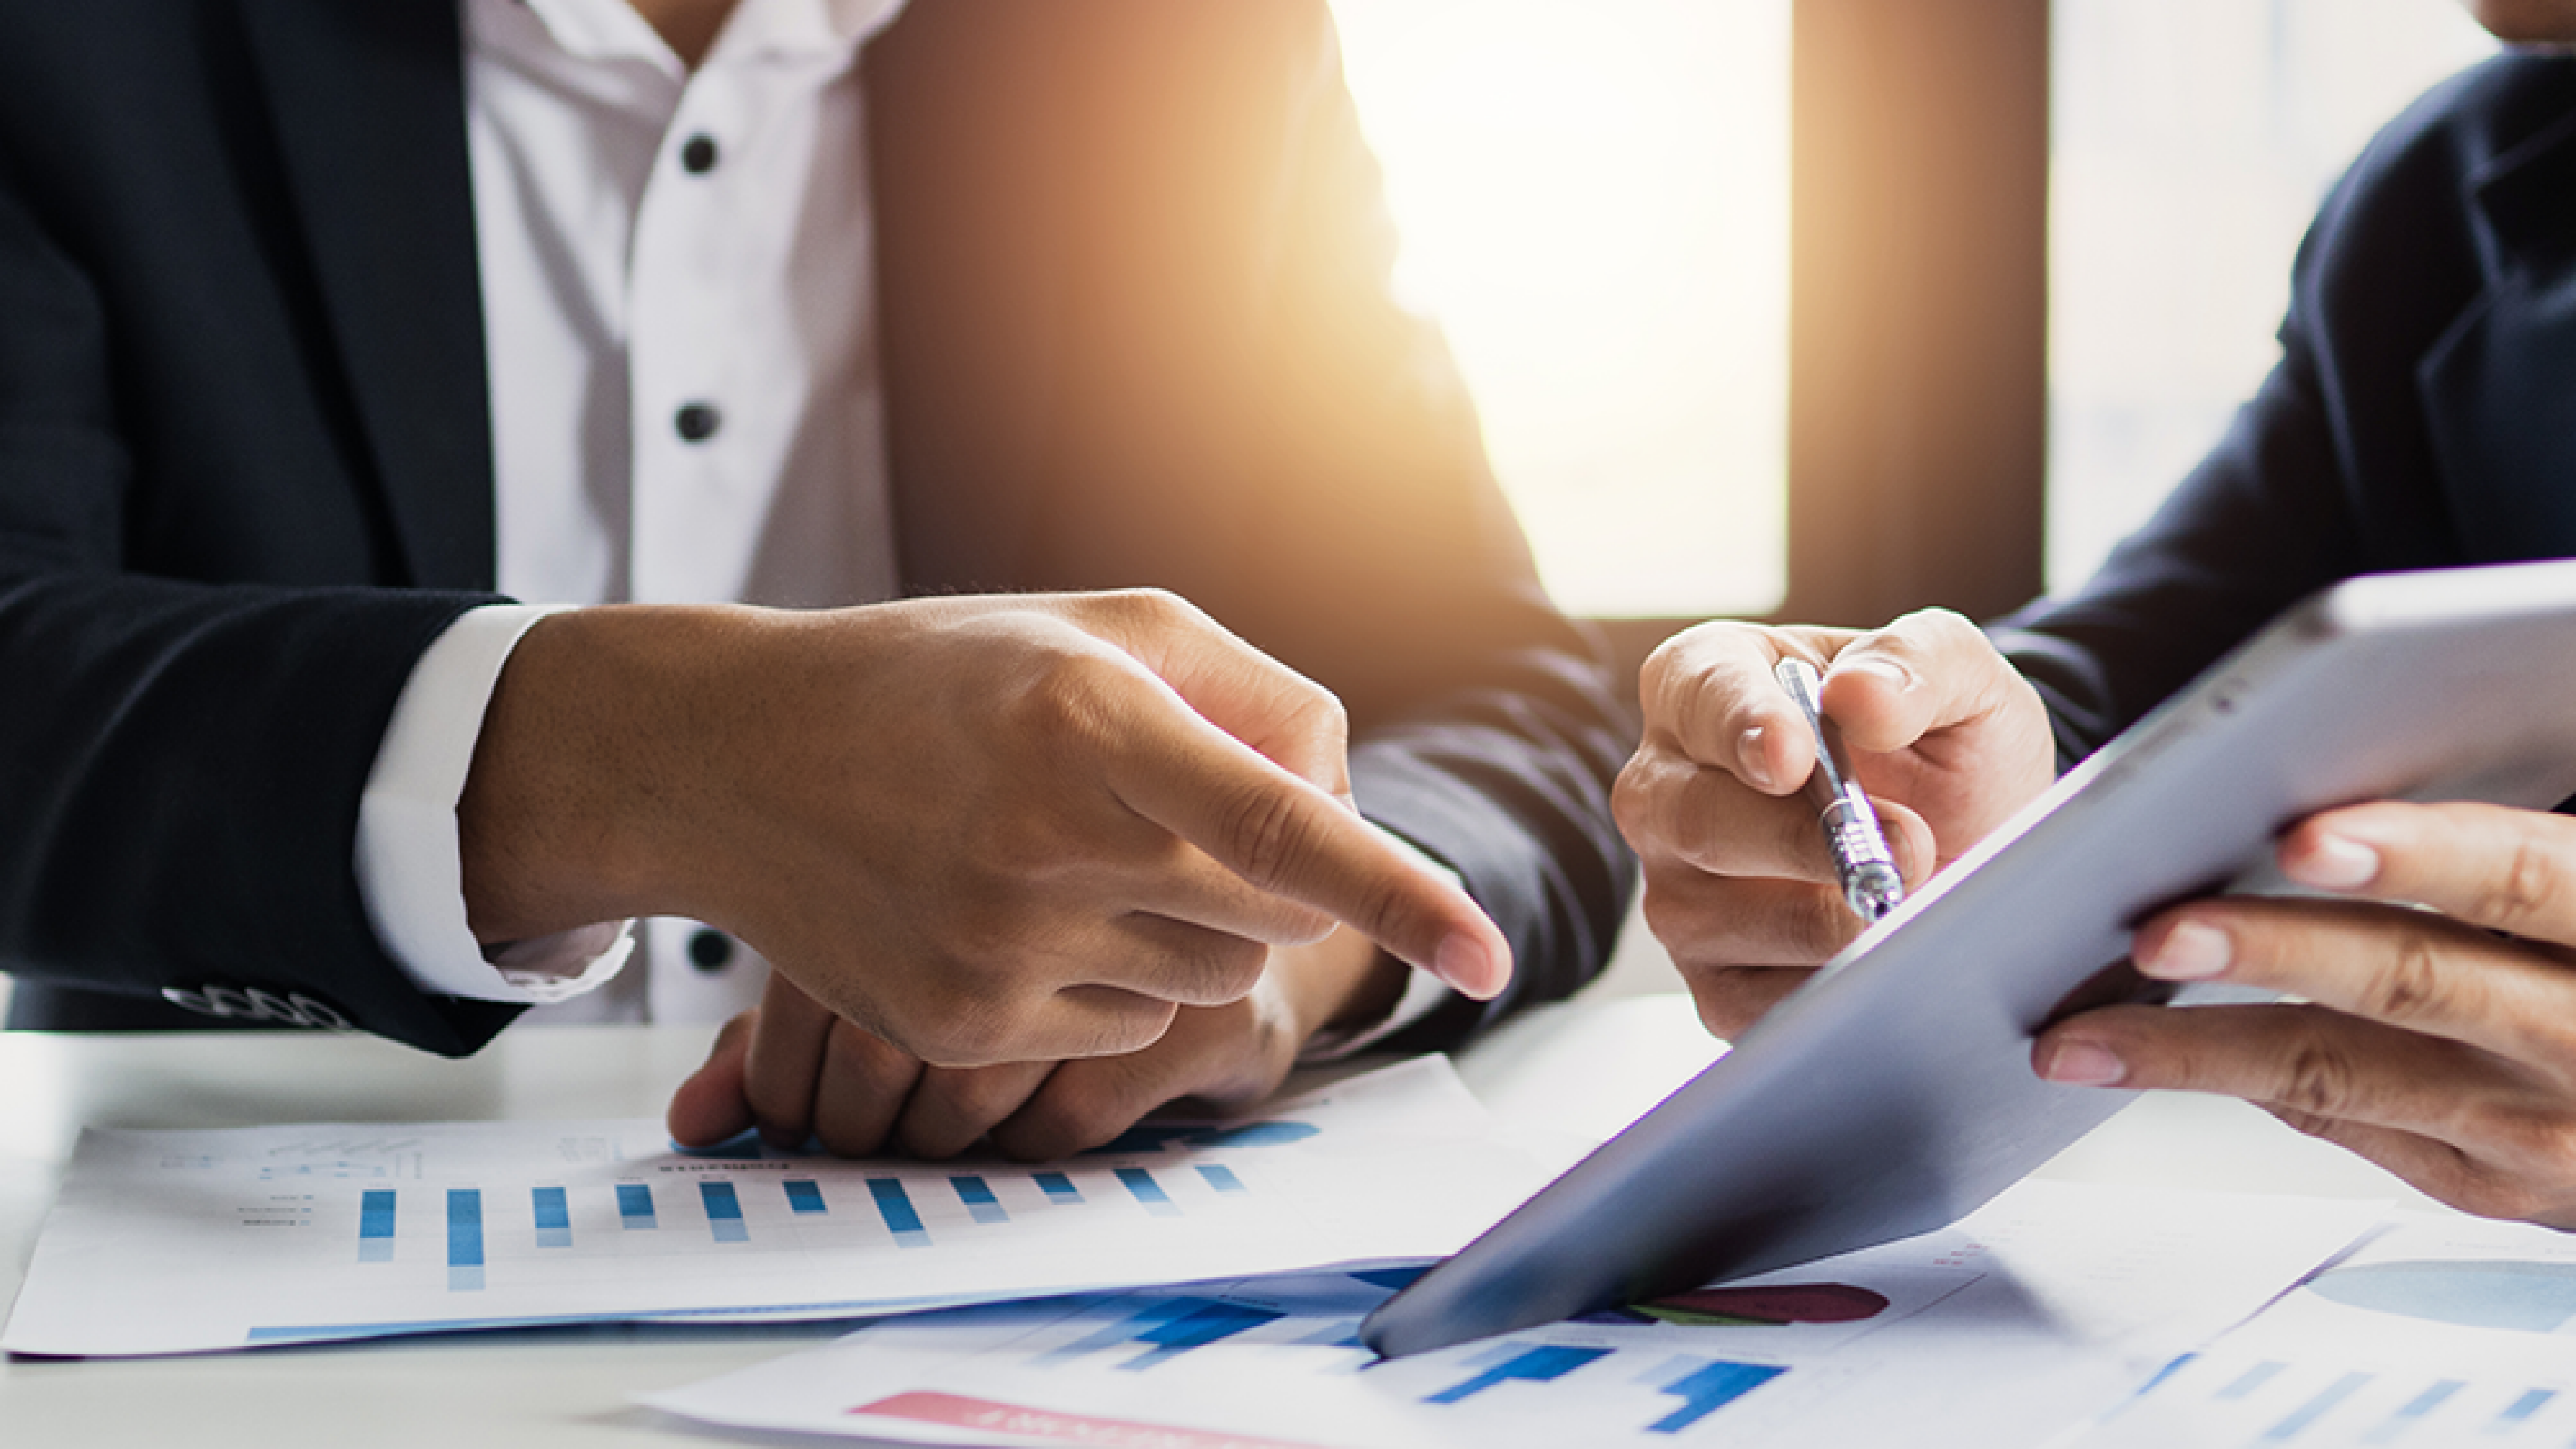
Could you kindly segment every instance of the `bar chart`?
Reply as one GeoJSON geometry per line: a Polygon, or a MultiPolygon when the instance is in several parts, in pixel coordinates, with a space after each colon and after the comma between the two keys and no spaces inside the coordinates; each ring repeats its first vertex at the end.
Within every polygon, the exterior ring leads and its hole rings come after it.
{"type": "MultiPolygon", "coordinates": [[[[872,1223],[892,1248],[915,1250],[965,1243],[975,1231],[1024,1225],[1040,1213],[1104,1204],[1157,1220],[1218,1212],[1256,1192],[1243,1175],[1224,1163],[1088,1167],[1080,1171],[852,1171],[835,1164],[807,1164],[812,1176],[785,1177],[766,1170],[715,1166],[736,1159],[670,1156],[654,1167],[687,1180],[535,1185],[524,1189],[529,1215],[495,1227],[496,1234],[525,1230],[527,1246],[551,1251],[591,1247],[613,1234],[652,1234],[673,1226],[721,1245],[807,1245],[823,1232],[859,1217],[845,1237],[865,1238],[872,1223]],[[600,1212],[576,1214],[596,1199],[600,1212]],[[1174,1196],[1186,1182],[1195,1190],[1174,1196]],[[944,1210],[950,1220],[932,1226],[944,1210]]],[[[415,1203],[446,1214],[435,1226],[446,1233],[450,1291],[483,1290],[484,1210],[481,1188],[357,1188],[352,1226],[357,1262],[393,1264],[410,1237],[399,1227],[415,1203]]],[[[326,1193],[321,1215],[336,1216],[326,1193]]]]}
{"type": "Polygon", "coordinates": [[[2563,1445],[2576,1435],[2576,1382],[2537,1383],[2511,1374],[2453,1373],[2213,1352],[2181,1358],[2084,1442],[2090,1449],[2182,1443],[2316,1446],[2447,1444],[2471,1441],[2484,1445],[2563,1445]]]}
{"type": "Polygon", "coordinates": [[[333,1125],[212,1132],[89,1134],[51,1231],[58,1251],[119,1265],[110,1273],[68,1270],[55,1290],[43,1244],[11,1322],[11,1342],[71,1353],[170,1352],[502,1326],[645,1317],[822,1318],[1353,1262],[1419,1261],[1451,1251],[1545,1179],[1529,1156],[1497,1141],[1445,1062],[1432,1059],[1348,1080],[1252,1123],[1159,1127],[1136,1152],[1088,1154],[1064,1163],[857,1161],[779,1154],[745,1143],[712,1154],[676,1151],[655,1122],[420,1124],[379,1143],[333,1125]]]}
{"type": "Polygon", "coordinates": [[[2098,1449],[2178,1442],[2316,1446],[2447,1444],[2563,1446],[2576,1441],[2576,1239],[2540,1227],[2439,1214],[2402,1216],[2360,1248],[2320,1271],[2207,1350],[2177,1359],[2085,1441],[2098,1449]]]}

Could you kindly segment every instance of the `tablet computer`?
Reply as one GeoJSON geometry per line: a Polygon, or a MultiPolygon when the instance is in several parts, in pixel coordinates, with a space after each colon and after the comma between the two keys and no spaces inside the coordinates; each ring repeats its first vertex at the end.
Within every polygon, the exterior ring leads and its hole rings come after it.
{"type": "Polygon", "coordinates": [[[2035,1032],[2076,1008],[2170,995],[2127,967],[2130,929],[2161,906],[2226,888],[2265,890],[2276,834],[2320,808],[2380,798],[2475,800],[2544,808],[2576,795],[2576,561],[2356,577],[2296,607],[2082,764],[1834,959],[1697,1078],[1366,1320],[1361,1337],[1383,1355],[1404,1355],[1934,1230],[1973,1210],[2118,1110],[2129,1094],[2043,1083],[2028,1063],[2035,1032]]]}

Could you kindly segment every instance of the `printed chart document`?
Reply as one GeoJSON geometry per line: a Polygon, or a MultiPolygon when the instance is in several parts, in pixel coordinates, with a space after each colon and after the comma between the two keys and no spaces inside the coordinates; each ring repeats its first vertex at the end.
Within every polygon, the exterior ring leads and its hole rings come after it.
{"type": "Polygon", "coordinates": [[[2211,1349],[2179,1360],[2080,1442],[2087,1449],[2186,1444],[2315,1446],[2445,1444],[2564,1446],[2576,1440],[2576,1238],[2538,1227],[2430,1214],[2410,1217],[2345,1260],[2328,1267],[2211,1349]]]}
{"type": "Polygon", "coordinates": [[[1454,1250],[1545,1181],[1537,1161],[1499,1141],[1489,1116],[1438,1056],[1386,1068],[1224,1125],[1141,1127],[1101,1151],[1048,1167],[681,1154],[654,1122],[305,1126],[193,1132],[85,1132],[5,1333],[10,1351],[59,1355],[144,1355],[534,1323],[672,1317],[817,1318],[1338,1265],[1425,1260],[1454,1250]]]}
{"type": "Polygon", "coordinates": [[[664,1411],[715,1425],[939,1445],[1128,1445],[1167,1449],[1393,1449],[1687,1444],[1844,1446],[1872,1443],[2040,1444],[2126,1397],[2175,1356],[2245,1318],[2364,1232],[2381,1214],[2374,1204],[2122,1190],[2027,1182],[1952,1229],[1728,1286],[1380,1364],[1355,1339],[1359,1319],[1411,1276],[1411,1270],[1326,1273],[958,1310],[873,1324],[828,1346],[644,1401],[664,1411]]]}

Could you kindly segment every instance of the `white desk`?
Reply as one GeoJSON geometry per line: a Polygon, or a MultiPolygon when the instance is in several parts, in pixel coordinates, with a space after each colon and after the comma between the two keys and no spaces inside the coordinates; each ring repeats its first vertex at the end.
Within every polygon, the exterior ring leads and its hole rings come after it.
{"type": "MultiPolygon", "coordinates": [[[[541,1331],[147,1361],[0,1362],[0,1442],[16,1449],[61,1445],[287,1446],[373,1444],[499,1449],[517,1445],[681,1445],[712,1442],[627,1402],[634,1391],[695,1381],[835,1334],[832,1325],[771,1328],[639,1327],[541,1331]]],[[[0,1037],[0,1293],[13,1297],[66,1156],[82,1125],[140,1128],[219,1127],[301,1120],[425,1120],[656,1115],[672,1085],[700,1058],[710,1032],[692,1028],[561,1028],[512,1031],[472,1061],[446,1062],[368,1039],[304,1035],[0,1037]]],[[[1462,1074],[1487,1103],[1519,1122],[1600,1137],[1645,1109],[1709,1056],[1685,998],[1623,993],[1670,980],[1668,969],[1622,967],[1578,1004],[1545,1009],[1516,1021],[1460,1059],[1462,1074]]],[[[2144,1101],[2042,1171],[2063,1178],[2350,1196],[2412,1196],[2381,1173],[2236,1104],[2192,1099],[2144,1101]]]]}

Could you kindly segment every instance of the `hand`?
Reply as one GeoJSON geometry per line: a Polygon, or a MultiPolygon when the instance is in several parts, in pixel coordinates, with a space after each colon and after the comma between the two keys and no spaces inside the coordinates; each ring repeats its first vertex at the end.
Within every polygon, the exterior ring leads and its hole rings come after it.
{"type": "Polygon", "coordinates": [[[2142,974],[2170,981],[2222,980],[2284,992],[2310,1004],[2187,1008],[2115,1007],[2075,1016],[2041,1036],[2033,1060],[2042,1077],[2071,1084],[2217,1092],[2250,1100],[2294,1127],[2370,1158],[2433,1197],[2473,1213],[2576,1228],[2576,895],[2576,819],[2486,805],[2374,803],[2319,814],[2286,834],[2277,853],[2291,881],[2352,900],[2222,898],[2184,905],[2152,919],[2137,934],[2132,952],[2142,974]]]}
{"type": "Polygon", "coordinates": [[[1338,921],[1474,996],[1491,996],[1509,975],[1508,947],[1463,890],[1417,866],[1362,821],[1348,802],[1343,718],[1336,700],[1169,595],[1133,594],[925,600],[813,615],[726,608],[607,608],[554,615],[531,628],[501,674],[458,811],[469,919],[482,940],[516,939],[640,913],[689,915],[735,933],[820,1004],[911,1056],[947,1067],[1132,1052],[1161,1036],[1177,1007],[1232,1003],[1255,987],[1267,947],[1320,940],[1338,921]]]}
{"type": "Polygon", "coordinates": [[[957,1069],[930,1067],[846,1021],[838,1020],[784,978],[773,975],[763,1005],[725,1025],[706,1063],[674,1093],[668,1116],[673,1140],[689,1146],[713,1146],[756,1124],[767,1141],[794,1150],[813,1138],[838,1156],[870,1156],[895,1147],[925,1159],[952,1156],[988,1138],[999,1151],[1024,1160],[1056,1159],[1108,1142],[1156,1107],[1184,1098],[1217,1111],[1252,1105],[1274,1093],[1315,1031],[1339,1020],[1392,1008],[1406,971],[1353,932],[1338,932],[1315,945],[1279,949],[1253,992],[1225,1006],[1183,1009],[1157,1043],[1131,1055],[957,1069]]]}
{"type": "Polygon", "coordinates": [[[1618,780],[1613,802],[1621,829],[1644,863],[1646,921],[1688,981],[1705,1024],[1717,1036],[1734,1038],[1853,938],[1863,926],[1842,901],[1814,807],[1800,795],[1816,757],[1811,732],[1772,672],[1784,657],[1802,657],[1824,669],[1821,705],[1838,726],[1910,886],[1946,865],[2053,782],[2055,753],[2045,709],[2035,692],[1968,621],[1945,611],[1924,611],[1875,632],[1715,623],[1688,630],[1657,648],[1642,670],[1645,740],[1618,780]]]}

